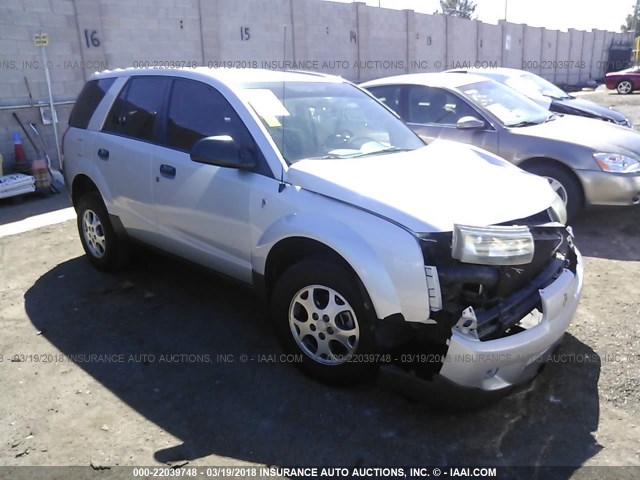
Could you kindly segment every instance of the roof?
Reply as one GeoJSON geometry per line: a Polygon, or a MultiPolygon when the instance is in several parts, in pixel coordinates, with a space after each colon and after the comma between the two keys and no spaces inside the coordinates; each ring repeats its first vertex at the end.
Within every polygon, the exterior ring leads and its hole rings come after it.
{"type": "Polygon", "coordinates": [[[493,75],[506,77],[510,78],[522,76],[523,74],[530,73],[525,71],[517,69],[504,67],[486,68],[475,68],[465,68],[453,69],[445,71],[444,73],[448,73],[467,72],[471,74],[487,75],[489,76],[493,75]]]}
{"type": "Polygon", "coordinates": [[[487,81],[487,78],[477,75],[461,73],[449,73],[441,72],[439,73],[423,73],[407,74],[388,77],[383,78],[362,83],[360,86],[364,88],[391,84],[414,85],[421,85],[433,87],[456,88],[473,83],[487,81]]]}
{"type": "Polygon", "coordinates": [[[135,76],[142,75],[147,76],[151,75],[176,76],[186,78],[205,80],[206,79],[214,79],[226,84],[237,85],[256,82],[324,82],[335,83],[346,82],[340,77],[313,72],[268,70],[264,69],[237,69],[196,67],[194,68],[132,68],[109,70],[95,73],[92,78],[101,78],[135,76]]]}

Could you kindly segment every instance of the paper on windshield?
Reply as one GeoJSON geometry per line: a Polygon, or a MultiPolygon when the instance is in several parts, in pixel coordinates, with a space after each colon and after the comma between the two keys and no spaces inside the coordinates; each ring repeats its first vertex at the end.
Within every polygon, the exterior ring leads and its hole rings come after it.
{"type": "Polygon", "coordinates": [[[277,117],[287,116],[291,115],[286,108],[271,90],[267,89],[249,89],[244,91],[247,99],[258,115],[264,119],[268,126],[273,127],[279,127],[281,124],[277,117]]]}
{"type": "Polygon", "coordinates": [[[504,123],[511,123],[514,121],[518,121],[519,117],[518,115],[504,106],[500,104],[495,103],[490,105],[486,106],[487,109],[497,117],[504,123]]]}

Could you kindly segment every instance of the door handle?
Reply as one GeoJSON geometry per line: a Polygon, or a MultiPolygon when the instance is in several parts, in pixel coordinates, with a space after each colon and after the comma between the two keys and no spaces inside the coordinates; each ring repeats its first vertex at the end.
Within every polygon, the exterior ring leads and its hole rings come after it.
{"type": "Polygon", "coordinates": [[[109,150],[102,148],[100,148],[97,153],[98,153],[99,158],[100,158],[103,160],[108,160],[109,158],[109,150]]]}
{"type": "Polygon", "coordinates": [[[160,172],[163,176],[171,178],[174,178],[176,175],[176,168],[172,166],[165,164],[161,164],[160,167],[160,172]]]}

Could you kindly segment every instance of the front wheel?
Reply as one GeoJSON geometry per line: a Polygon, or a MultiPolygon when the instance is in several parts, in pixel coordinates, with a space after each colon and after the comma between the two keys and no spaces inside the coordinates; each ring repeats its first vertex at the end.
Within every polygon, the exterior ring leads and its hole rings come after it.
{"type": "Polygon", "coordinates": [[[546,178],[554,191],[558,194],[565,204],[567,211],[568,220],[572,220],[579,214],[583,207],[584,203],[583,195],[580,186],[573,176],[562,169],[553,165],[537,165],[527,169],[529,172],[546,178]]]}
{"type": "Polygon", "coordinates": [[[108,213],[100,195],[96,192],[91,192],[82,196],[77,203],[76,207],[77,213],[77,225],[83,249],[91,262],[96,268],[106,271],[112,271],[122,267],[128,257],[128,251],[124,240],[119,237],[112,227],[108,213]]]}
{"type": "Polygon", "coordinates": [[[375,315],[366,294],[361,292],[353,273],[346,268],[331,260],[309,259],[296,264],[284,272],[274,288],[271,304],[272,317],[280,340],[286,352],[301,355],[302,362],[296,362],[302,370],[320,380],[335,384],[356,383],[371,377],[376,371],[374,334],[373,329],[375,315]]]}
{"type": "Polygon", "coordinates": [[[618,83],[618,84],[616,88],[617,92],[620,94],[624,95],[632,93],[633,89],[633,84],[628,80],[623,80],[618,83]]]}

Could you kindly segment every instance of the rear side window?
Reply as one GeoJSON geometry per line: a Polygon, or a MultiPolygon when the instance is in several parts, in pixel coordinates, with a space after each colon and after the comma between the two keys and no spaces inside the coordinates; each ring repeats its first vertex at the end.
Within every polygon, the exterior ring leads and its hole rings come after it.
{"type": "Polygon", "coordinates": [[[161,108],[164,94],[168,79],[161,77],[137,77],[130,80],[123,89],[113,105],[102,130],[146,141],[153,141],[157,117],[161,108]]]}
{"type": "Polygon", "coordinates": [[[235,111],[222,94],[217,91],[212,87],[200,82],[190,80],[176,79],[172,90],[168,112],[167,135],[167,145],[172,148],[189,151],[198,140],[208,136],[229,135],[240,144],[247,145],[251,138],[242,121],[235,111]]]}
{"type": "Polygon", "coordinates": [[[104,78],[106,79],[92,80],[86,83],[76,101],[69,118],[69,126],[84,129],[86,129],[95,110],[102,100],[108,90],[114,82],[116,78],[104,78]]]}

